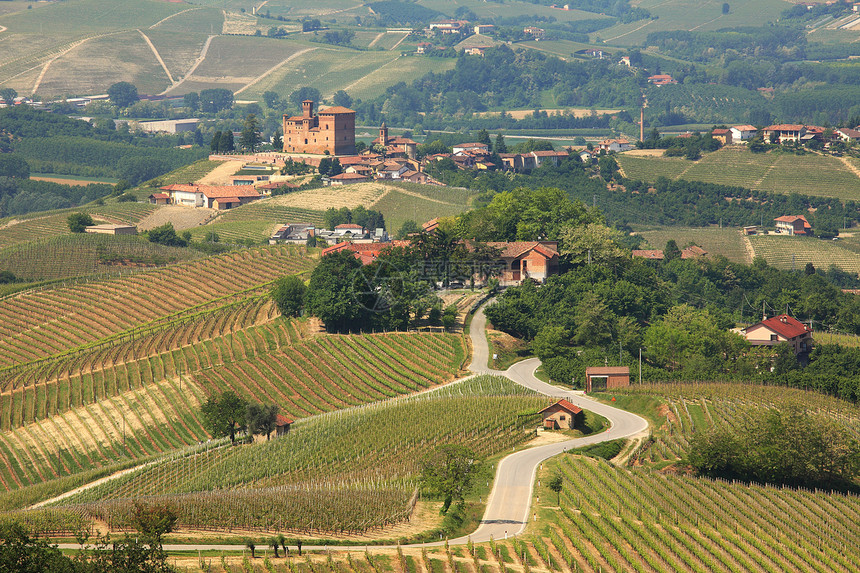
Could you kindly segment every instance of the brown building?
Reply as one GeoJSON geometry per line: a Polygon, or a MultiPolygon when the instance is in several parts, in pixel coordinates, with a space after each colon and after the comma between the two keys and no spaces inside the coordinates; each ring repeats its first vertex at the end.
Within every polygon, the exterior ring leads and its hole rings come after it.
{"type": "Polygon", "coordinates": [[[629,367],[587,367],[585,375],[586,379],[585,388],[586,392],[599,391],[609,389],[625,387],[630,386],[630,380],[629,367]]]}
{"type": "Polygon", "coordinates": [[[355,111],[344,107],[337,106],[328,108],[316,114],[313,113],[314,101],[306,100],[302,102],[302,116],[283,117],[283,151],[289,153],[325,154],[327,152],[332,155],[350,155],[355,154],[355,111]]]}
{"type": "Polygon", "coordinates": [[[397,136],[393,137],[389,136],[388,129],[383,121],[379,132],[379,136],[372,141],[372,145],[382,145],[385,149],[385,155],[389,157],[400,156],[406,157],[410,159],[415,159],[416,155],[417,143],[411,139],[397,136]]]}
{"type": "Polygon", "coordinates": [[[540,411],[544,428],[549,429],[573,429],[583,424],[584,420],[584,414],[582,409],[572,404],[566,400],[562,399],[547,407],[540,411]]]}
{"type": "Polygon", "coordinates": [[[532,279],[542,283],[550,276],[558,273],[558,267],[559,255],[557,249],[557,241],[519,241],[517,242],[488,242],[487,245],[500,250],[500,258],[504,262],[505,268],[499,277],[501,286],[517,285],[526,279],[532,279]]]}

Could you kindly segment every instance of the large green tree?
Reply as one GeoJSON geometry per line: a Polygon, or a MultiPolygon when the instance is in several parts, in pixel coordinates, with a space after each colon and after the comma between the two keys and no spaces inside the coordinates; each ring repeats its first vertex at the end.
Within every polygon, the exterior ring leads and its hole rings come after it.
{"type": "Polygon", "coordinates": [[[240,143],[243,148],[253,153],[256,149],[260,142],[260,135],[258,131],[259,127],[259,122],[254,114],[248,114],[243,123],[243,129],[241,133],[240,143]]]}
{"type": "Polygon", "coordinates": [[[357,293],[365,291],[361,262],[357,260],[351,251],[345,250],[324,256],[311,275],[305,299],[305,307],[309,313],[321,319],[329,331],[349,331],[360,327],[367,309],[363,308],[356,298],[357,293]]]}
{"type": "Polygon", "coordinates": [[[439,447],[423,460],[421,466],[421,482],[426,490],[436,495],[442,496],[444,501],[441,513],[446,513],[455,500],[461,508],[465,501],[465,496],[469,494],[481,469],[481,464],[472,451],[462,445],[456,444],[447,444],[439,447]]]}
{"type": "Polygon", "coordinates": [[[304,305],[305,295],[307,288],[303,281],[298,276],[290,275],[278,279],[273,286],[271,292],[271,296],[283,316],[288,317],[292,317],[299,316],[300,312],[304,305]]]}
{"type": "Polygon", "coordinates": [[[108,89],[107,92],[111,102],[115,105],[122,108],[126,108],[139,101],[139,96],[136,86],[128,82],[123,81],[112,84],[108,89]]]}
{"type": "Polygon", "coordinates": [[[230,436],[231,442],[235,443],[235,434],[237,430],[245,426],[245,419],[247,402],[232,391],[227,391],[219,395],[210,396],[201,408],[207,431],[214,437],[230,436]]]}
{"type": "Polygon", "coordinates": [[[247,426],[250,432],[255,435],[265,435],[268,441],[271,433],[275,428],[279,407],[276,405],[267,405],[251,402],[246,406],[246,420],[247,426]]]}
{"type": "Polygon", "coordinates": [[[69,215],[67,221],[69,228],[72,233],[84,233],[87,226],[91,226],[95,223],[89,213],[77,212],[69,215]]]}

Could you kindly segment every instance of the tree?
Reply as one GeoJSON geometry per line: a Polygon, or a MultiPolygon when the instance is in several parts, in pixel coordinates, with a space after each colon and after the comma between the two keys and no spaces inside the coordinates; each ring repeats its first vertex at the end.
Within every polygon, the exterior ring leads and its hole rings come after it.
{"type": "Polygon", "coordinates": [[[264,91],[263,96],[264,102],[266,106],[273,110],[280,110],[283,104],[280,98],[279,94],[273,91],[264,91]]]}
{"type": "Polygon", "coordinates": [[[726,15],[729,14],[730,10],[730,6],[729,3],[723,3],[722,6],[722,14],[726,15]]]}
{"type": "Polygon", "coordinates": [[[563,488],[563,478],[561,474],[557,474],[549,481],[548,485],[549,489],[557,494],[557,503],[560,507],[560,494],[563,488]]]}
{"type": "Polygon", "coordinates": [[[278,279],[273,286],[271,292],[271,296],[280,311],[282,316],[289,317],[299,316],[301,310],[304,304],[305,295],[307,288],[303,281],[298,276],[290,275],[278,279]]]}
{"type": "Polygon", "coordinates": [[[233,93],[229,89],[221,88],[211,88],[200,91],[200,100],[201,112],[214,114],[222,110],[233,108],[234,100],[233,93]]]}
{"type": "Polygon", "coordinates": [[[0,177],[7,177],[21,179],[28,179],[30,175],[30,168],[28,163],[23,159],[14,155],[8,154],[2,154],[0,157],[0,177]]]}
{"type": "Polygon", "coordinates": [[[275,428],[279,407],[276,405],[263,405],[255,402],[247,403],[245,417],[247,426],[250,432],[255,435],[265,435],[268,442],[271,433],[275,428]]]}
{"type": "Polygon", "coordinates": [[[178,510],[173,506],[166,504],[145,505],[135,501],[131,521],[133,527],[138,530],[144,542],[160,550],[162,543],[162,537],[166,534],[172,532],[178,520],[178,510]]]}
{"type": "Polygon", "coordinates": [[[355,258],[351,251],[341,251],[323,257],[312,273],[305,297],[305,309],[312,315],[322,319],[328,331],[338,331],[353,330],[361,324],[365,311],[356,299],[356,293],[361,291],[364,278],[361,274],[362,263],[355,258]]]}
{"type": "Polygon", "coordinates": [[[283,143],[282,134],[280,128],[275,130],[275,131],[272,137],[272,147],[277,151],[281,151],[283,148],[283,143]]]}
{"type": "Polygon", "coordinates": [[[289,100],[297,109],[302,110],[302,101],[309,100],[316,102],[320,101],[321,95],[318,89],[306,86],[298,89],[291,93],[289,97],[289,100]]]}
{"type": "Polygon", "coordinates": [[[188,92],[183,97],[183,104],[191,113],[195,112],[199,109],[200,103],[200,95],[196,92],[188,92]]]}
{"type": "Polygon", "coordinates": [[[235,150],[234,136],[233,132],[229,130],[226,130],[222,132],[219,144],[219,150],[223,152],[230,152],[235,150]]]}
{"type": "Polygon", "coordinates": [[[210,396],[205,404],[200,407],[203,415],[207,430],[212,437],[230,436],[231,442],[235,443],[235,434],[236,430],[244,427],[247,402],[238,396],[232,391],[227,391],[217,396],[210,396]]]}
{"type": "Polygon", "coordinates": [[[139,101],[139,97],[137,89],[133,84],[124,81],[115,83],[108,88],[107,92],[111,103],[121,108],[126,108],[139,101]]]}
{"type": "Polygon", "coordinates": [[[447,444],[439,447],[427,458],[422,462],[421,481],[424,487],[429,491],[444,498],[444,502],[441,512],[446,513],[455,500],[461,508],[465,503],[465,497],[473,487],[474,481],[481,468],[480,462],[470,450],[463,445],[455,444],[447,444]]]}
{"type": "Polygon", "coordinates": [[[411,234],[416,233],[420,233],[421,228],[416,221],[409,219],[402,224],[400,228],[396,231],[395,236],[398,239],[405,239],[411,234]]]}
{"type": "Polygon", "coordinates": [[[73,561],[66,556],[54,545],[50,545],[47,540],[31,538],[26,528],[16,521],[4,521],[0,526],[0,570],[9,572],[34,573],[42,572],[73,573],[78,570],[73,561]]]}
{"type": "Polygon", "coordinates": [[[681,251],[674,239],[669,239],[666,244],[664,251],[664,261],[668,262],[682,258],[681,257],[681,251]]]}
{"type": "Polygon", "coordinates": [[[251,552],[251,558],[253,559],[257,558],[255,556],[256,545],[253,539],[247,537],[245,545],[247,549],[251,552]]]}
{"type": "Polygon", "coordinates": [[[352,106],[353,102],[352,98],[345,90],[339,90],[334,93],[333,98],[333,102],[335,106],[340,106],[348,108],[352,106]]]}
{"type": "Polygon", "coordinates": [[[217,153],[220,149],[220,144],[222,133],[221,131],[216,131],[214,134],[212,139],[210,143],[210,151],[217,153]]]}
{"type": "Polygon", "coordinates": [[[187,246],[187,241],[177,235],[172,223],[168,222],[163,225],[154,228],[148,231],[147,234],[148,240],[151,242],[168,246],[183,247],[187,246]]]}
{"type": "Polygon", "coordinates": [[[498,133],[496,137],[495,143],[493,149],[494,153],[499,154],[507,153],[508,151],[506,143],[504,137],[501,133],[498,133]]]}
{"type": "Polygon", "coordinates": [[[477,142],[485,144],[489,147],[491,144],[489,133],[485,129],[481,129],[477,134],[477,142]]]}
{"type": "Polygon", "coordinates": [[[260,142],[260,136],[258,132],[258,122],[254,114],[248,114],[244,121],[240,140],[242,148],[249,150],[254,153],[260,142]]]}
{"type": "Polygon", "coordinates": [[[69,215],[67,219],[69,228],[72,233],[84,233],[87,226],[91,226],[95,223],[89,214],[81,212],[77,212],[69,215]]]}
{"type": "Polygon", "coordinates": [[[618,262],[629,255],[629,250],[625,251],[621,246],[623,237],[620,232],[599,223],[590,223],[586,225],[567,226],[562,229],[560,237],[562,247],[559,252],[572,264],[582,264],[589,261],[594,264],[609,264],[618,262]]]}
{"type": "Polygon", "coordinates": [[[8,107],[14,104],[14,101],[18,94],[16,90],[7,86],[6,88],[0,89],[0,99],[1,97],[8,107]]]}

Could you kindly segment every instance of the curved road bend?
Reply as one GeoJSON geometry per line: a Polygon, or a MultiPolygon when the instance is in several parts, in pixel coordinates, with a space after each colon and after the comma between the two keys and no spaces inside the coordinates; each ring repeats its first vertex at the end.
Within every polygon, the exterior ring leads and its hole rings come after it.
{"type": "MultiPolygon", "coordinates": [[[[466,544],[470,538],[473,542],[486,542],[492,538],[498,540],[521,533],[528,523],[533,487],[537,469],[542,462],[569,449],[576,448],[611,440],[630,437],[647,430],[648,424],[646,420],[636,415],[587,398],[580,392],[570,391],[542,382],[533,375],[540,362],[536,357],[515,364],[505,371],[495,370],[488,367],[489,350],[485,334],[486,317],[482,306],[473,317],[470,334],[473,350],[473,357],[469,368],[473,373],[505,376],[517,383],[549,396],[566,399],[577,406],[594,412],[608,419],[611,425],[608,430],[595,435],[526,449],[512,454],[502,459],[498,466],[484,516],[478,529],[470,535],[449,541],[450,544],[466,544]]],[[[219,551],[242,550],[244,545],[164,545],[164,549],[170,551],[205,551],[210,550],[219,551]]],[[[78,549],[78,544],[60,544],[60,549],[78,549]]],[[[308,550],[320,549],[324,547],[304,546],[308,550]]]]}

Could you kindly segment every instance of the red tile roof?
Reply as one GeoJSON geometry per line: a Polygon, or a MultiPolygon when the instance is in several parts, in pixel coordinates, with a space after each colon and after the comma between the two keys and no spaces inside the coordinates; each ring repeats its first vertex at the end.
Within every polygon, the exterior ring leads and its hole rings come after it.
{"type": "Polygon", "coordinates": [[[360,225],[351,223],[348,223],[344,224],[340,224],[336,226],[335,225],[335,229],[356,229],[361,230],[364,228],[360,225]]]}
{"type": "Polygon", "coordinates": [[[555,406],[559,406],[573,414],[579,414],[583,410],[569,402],[565,399],[562,399],[539,411],[540,414],[547,410],[555,406]]]}
{"type": "Polygon", "coordinates": [[[341,106],[333,106],[319,111],[319,115],[344,114],[355,114],[355,111],[345,107],[341,106]]]}
{"type": "Polygon", "coordinates": [[[529,251],[533,250],[541,254],[547,258],[551,258],[558,256],[558,252],[554,249],[537,241],[519,241],[515,242],[488,242],[487,245],[501,250],[500,256],[504,258],[516,258],[523,255],[529,251]]]}
{"type": "Polygon", "coordinates": [[[776,124],[764,128],[765,131],[799,131],[805,127],[800,124],[776,124]]]}
{"type": "Polygon", "coordinates": [[[283,426],[288,425],[294,423],[294,420],[280,414],[276,414],[276,421],[275,425],[278,426],[283,426]]]}
{"type": "Polygon", "coordinates": [[[748,330],[759,325],[764,326],[770,330],[790,340],[794,338],[805,334],[812,331],[811,329],[796,319],[786,314],[782,314],[763,321],[744,330],[748,330]]]}
{"type": "Polygon", "coordinates": [[[154,193],[149,196],[149,198],[160,199],[169,199],[169,195],[164,193],[154,193]]]}
{"type": "Polygon", "coordinates": [[[218,186],[187,184],[173,184],[159,188],[166,191],[199,192],[209,198],[259,197],[260,195],[253,186],[249,185],[227,186],[218,186]]]}
{"type": "Polygon", "coordinates": [[[342,173],[337,175],[331,176],[330,179],[341,181],[346,180],[357,180],[359,179],[364,180],[368,179],[366,176],[355,173],[342,173]]]}
{"type": "Polygon", "coordinates": [[[756,127],[752,125],[740,125],[736,126],[733,126],[733,129],[735,129],[739,131],[757,131],[756,127]]]}
{"type": "Polygon", "coordinates": [[[632,250],[632,256],[655,260],[661,260],[664,258],[664,254],[662,250],[632,250]]]}

